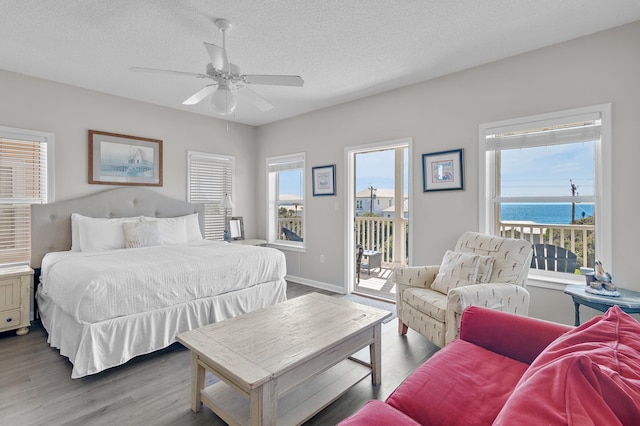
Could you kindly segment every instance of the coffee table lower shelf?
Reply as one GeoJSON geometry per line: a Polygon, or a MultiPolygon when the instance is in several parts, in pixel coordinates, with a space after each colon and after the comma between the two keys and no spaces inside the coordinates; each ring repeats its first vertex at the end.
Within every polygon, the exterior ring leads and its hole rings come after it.
{"type": "MultiPolygon", "coordinates": [[[[346,359],[325,371],[299,384],[278,399],[277,406],[277,425],[298,425],[312,417],[365,378],[371,375],[371,368],[358,361],[346,359]]],[[[222,380],[220,381],[203,389],[201,396],[202,402],[219,416],[223,420],[231,425],[251,425],[249,401],[222,380]]]]}

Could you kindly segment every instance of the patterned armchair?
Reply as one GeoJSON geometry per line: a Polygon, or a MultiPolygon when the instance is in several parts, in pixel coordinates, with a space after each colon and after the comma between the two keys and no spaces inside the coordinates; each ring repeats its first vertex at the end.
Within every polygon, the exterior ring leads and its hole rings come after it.
{"type": "Polygon", "coordinates": [[[532,256],[532,244],[526,240],[506,238],[466,231],[459,239],[453,252],[447,250],[441,266],[407,267],[396,268],[394,272],[396,287],[399,333],[405,335],[409,326],[438,346],[443,347],[459,336],[460,317],[467,306],[475,305],[526,316],[528,314],[529,294],[525,287],[532,256]]]}

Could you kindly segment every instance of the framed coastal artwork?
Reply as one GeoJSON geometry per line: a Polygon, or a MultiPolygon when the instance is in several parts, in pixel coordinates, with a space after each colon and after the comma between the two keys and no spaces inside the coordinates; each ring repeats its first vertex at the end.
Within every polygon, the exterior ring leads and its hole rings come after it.
{"type": "Polygon", "coordinates": [[[312,167],[313,196],[336,195],[335,184],[335,165],[330,165],[326,166],[312,167]]]}
{"type": "Polygon", "coordinates": [[[153,186],[163,186],[163,173],[162,140],[153,139],[99,131],[89,130],[89,184],[153,186]]]}
{"type": "Polygon", "coordinates": [[[460,190],[464,189],[463,169],[463,148],[454,150],[425,154],[422,155],[423,178],[423,192],[433,191],[454,190],[460,190]]]}

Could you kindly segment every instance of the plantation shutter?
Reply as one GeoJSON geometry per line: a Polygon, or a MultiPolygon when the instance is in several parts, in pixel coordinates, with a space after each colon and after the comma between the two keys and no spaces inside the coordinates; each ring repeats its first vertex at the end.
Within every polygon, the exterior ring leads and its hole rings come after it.
{"type": "Polygon", "coordinates": [[[0,130],[0,266],[14,264],[28,264],[30,260],[30,204],[47,203],[47,142],[45,138],[31,137],[34,135],[15,135],[21,138],[14,138],[10,133],[0,130]],[[24,140],[27,138],[35,140],[24,140]]]}
{"type": "MultiPolygon", "coordinates": [[[[233,162],[233,157],[225,157],[204,153],[189,152],[189,202],[204,204],[205,210],[205,233],[204,238],[211,240],[220,240],[224,239],[225,221],[225,210],[219,206],[226,193],[233,198],[232,190],[233,162]]],[[[228,211],[229,217],[233,213],[228,211]]]]}

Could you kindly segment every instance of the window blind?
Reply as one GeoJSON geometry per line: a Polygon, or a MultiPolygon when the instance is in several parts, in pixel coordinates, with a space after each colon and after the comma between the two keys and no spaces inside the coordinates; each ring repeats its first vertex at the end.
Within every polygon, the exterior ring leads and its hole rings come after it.
{"type": "MultiPolygon", "coordinates": [[[[219,206],[226,193],[233,198],[232,190],[233,186],[233,158],[203,153],[189,153],[189,189],[188,194],[189,202],[200,203],[204,204],[205,239],[220,240],[224,239],[225,221],[225,210],[219,206]]],[[[232,212],[228,211],[230,217],[232,212]]]]}
{"type": "Polygon", "coordinates": [[[0,135],[0,265],[19,264],[28,264],[30,260],[30,204],[47,203],[47,142],[42,140],[28,140],[8,138],[0,135]]]}
{"type": "Polygon", "coordinates": [[[509,149],[517,149],[525,147],[544,146],[583,142],[599,140],[601,135],[601,119],[577,122],[560,125],[555,125],[531,129],[514,131],[509,131],[506,129],[501,129],[497,132],[486,135],[486,150],[491,151],[509,149]]]}
{"type": "Polygon", "coordinates": [[[274,172],[299,169],[304,169],[304,155],[291,155],[293,156],[288,156],[271,158],[268,162],[267,169],[268,173],[274,172]]]}

